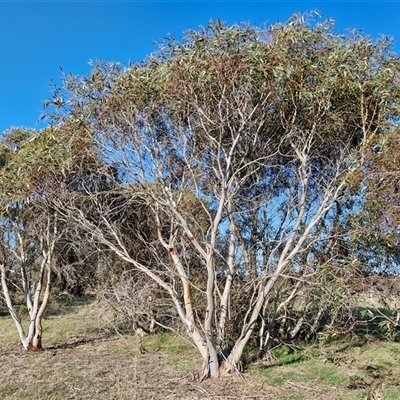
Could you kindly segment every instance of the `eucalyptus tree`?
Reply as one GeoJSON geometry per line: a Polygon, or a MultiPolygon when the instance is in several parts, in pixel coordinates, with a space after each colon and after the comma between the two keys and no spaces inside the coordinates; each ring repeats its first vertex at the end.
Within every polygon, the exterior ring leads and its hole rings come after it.
{"type": "Polygon", "coordinates": [[[3,296],[10,314],[14,321],[24,348],[30,351],[42,350],[42,320],[48,303],[56,265],[56,246],[62,235],[65,225],[61,225],[55,211],[51,206],[50,200],[54,195],[59,195],[60,183],[72,178],[74,174],[73,163],[78,159],[77,154],[82,148],[82,139],[77,134],[72,139],[63,134],[62,130],[49,128],[39,132],[20,128],[13,128],[3,134],[0,145],[0,265],[3,296]],[[28,315],[28,324],[23,323],[24,311],[20,312],[20,296],[22,296],[28,315]]]}
{"type": "Polygon", "coordinates": [[[99,217],[95,222],[71,195],[68,204],[57,208],[89,232],[97,243],[113,251],[115,255],[149,278],[169,296],[184,328],[204,359],[202,378],[233,372],[239,368],[245,346],[262,322],[265,305],[276,300],[274,288],[282,280],[293,276],[293,288],[280,302],[283,306],[296,296],[304,281],[317,274],[322,265],[317,256],[336,243],[335,219],[349,183],[365,161],[366,150],[375,140],[393,130],[394,120],[390,117],[398,108],[399,58],[391,52],[390,42],[382,38],[376,42],[355,32],[338,36],[331,21],[311,23],[298,14],[285,23],[277,23],[267,28],[237,25],[228,26],[216,21],[201,29],[188,31],[180,41],[170,38],[159,43],[159,50],[145,61],[126,67],[116,64],[95,63],[89,76],[66,76],[62,87],[53,96],[60,108],[53,116],[57,125],[70,121],[86,125],[101,160],[118,175],[118,183],[113,189],[125,201],[118,203],[100,201],[104,193],[89,183],[82,185],[99,217]],[[146,217],[141,221],[157,233],[150,240],[133,224],[129,233],[121,229],[114,216],[134,203],[147,207],[146,217]],[[235,322],[237,337],[227,332],[232,307],[242,311],[235,322]],[[185,200],[188,193],[198,200],[196,207],[189,207],[185,200]],[[136,246],[126,246],[129,241],[143,244],[136,246]],[[142,250],[151,256],[141,257],[142,250]]]}
{"type": "MultiPolygon", "coordinates": [[[[400,266],[400,252],[399,239],[400,217],[399,209],[400,201],[399,187],[400,183],[399,161],[398,157],[400,146],[399,128],[375,141],[368,154],[368,163],[358,175],[353,185],[362,192],[358,212],[354,214],[350,220],[353,228],[351,239],[351,249],[358,268],[367,274],[381,273],[391,275],[398,275],[400,266]]],[[[393,119],[398,119],[399,115],[392,115],[393,119]]]]}

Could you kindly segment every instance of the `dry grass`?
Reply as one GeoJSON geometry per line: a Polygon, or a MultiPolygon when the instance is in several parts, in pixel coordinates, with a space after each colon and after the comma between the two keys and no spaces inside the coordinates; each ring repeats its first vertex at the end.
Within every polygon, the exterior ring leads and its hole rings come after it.
{"type": "Polygon", "coordinates": [[[166,334],[140,339],[136,337],[115,335],[110,327],[99,317],[96,303],[85,304],[70,304],[59,309],[53,305],[52,312],[45,321],[44,352],[33,354],[25,353],[18,342],[16,332],[9,318],[5,316],[0,318],[0,399],[177,399],[305,399],[331,400],[336,399],[365,399],[379,393],[384,400],[400,399],[400,347],[398,343],[366,342],[362,346],[358,342],[350,346],[343,343],[320,347],[312,346],[302,352],[302,357],[298,357],[298,353],[288,354],[277,350],[275,362],[286,365],[270,367],[261,362],[251,365],[244,375],[198,383],[197,378],[201,362],[195,349],[179,338],[166,334]]]}

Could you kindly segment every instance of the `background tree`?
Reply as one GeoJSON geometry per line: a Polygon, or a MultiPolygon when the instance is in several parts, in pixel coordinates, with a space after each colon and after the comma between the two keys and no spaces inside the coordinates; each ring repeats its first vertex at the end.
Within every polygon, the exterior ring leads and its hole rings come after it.
{"type": "MultiPolygon", "coordinates": [[[[381,273],[391,275],[397,275],[399,271],[399,238],[400,216],[398,209],[400,204],[399,185],[399,171],[400,163],[398,158],[399,146],[399,132],[398,128],[392,132],[374,141],[368,154],[368,162],[366,166],[357,177],[358,179],[355,183],[357,190],[359,189],[361,194],[359,199],[360,209],[351,220],[354,231],[352,237],[352,248],[358,264],[363,267],[365,273],[381,273]]],[[[394,119],[399,117],[394,114],[390,117],[394,119]]]]}
{"type": "MultiPolygon", "coordinates": [[[[89,182],[81,184],[93,209],[97,210],[98,220],[93,220],[86,209],[70,195],[67,204],[58,204],[58,210],[86,230],[100,246],[105,246],[121,259],[155,282],[169,296],[184,327],[203,358],[203,378],[231,372],[239,368],[245,345],[268,316],[262,313],[268,303],[288,306],[311,276],[319,276],[326,262],[320,262],[319,255],[339,245],[336,218],[347,195],[346,189],[353,176],[366,162],[366,153],[373,141],[391,132],[396,124],[391,117],[398,107],[399,58],[391,53],[390,44],[384,39],[375,42],[358,34],[337,35],[331,21],[313,24],[296,14],[285,24],[278,23],[266,29],[244,26],[227,26],[217,21],[198,31],[189,31],[180,42],[172,39],[161,42],[159,53],[140,63],[124,68],[118,65],[96,64],[88,77],[65,77],[63,86],[54,96],[63,99],[64,107],[54,116],[57,123],[82,123],[90,129],[99,157],[118,179],[112,190],[122,203],[102,201],[103,192],[89,182]],[[135,202],[148,211],[145,222],[157,235],[150,238],[142,234],[143,225],[133,226],[128,234],[114,217],[115,211],[128,210],[135,202]],[[226,333],[232,307],[244,310],[235,324],[240,327],[235,338],[226,333]],[[196,210],[188,208],[184,202],[188,193],[198,200],[203,216],[200,223],[196,210]],[[285,298],[279,298],[276,289],[288,277],[292,278],[292,290],[282,292],[285,298]],[[134,242],[142,243],[146,256],[135,250],[134,242]],[[199,266],[204,278],[197,282],[199,266]],[[238,286],[242,296],[232,296],[238,286]]],[[[265,326],[273,326],[272,316],[265,326]]]]}
{"type": "Polygon", "coordinates": [[[34,351],[42,349],[42,320],[47,306],[57,262],[56,247],[66,227],[61,225],[58,217],[50,202],[51,197],[60,195],[61,182],[70,181],[76,172],[72,161],[77,162],[82,150],[83,139],[77,133],[73,138],[64,135],[61,129],[48,128],[40,132],[16,128],[3,134],[0,145],[0,225],[1,237],[0,241],[1,253],[0,266],[3,295],[9,311],[16,325],[22,344],[26,350],[34,351]],[[24,314],[18,311],[19,295],[22,295],[28,314],[29,321],[26,330],[22,321],[24,314]]]}

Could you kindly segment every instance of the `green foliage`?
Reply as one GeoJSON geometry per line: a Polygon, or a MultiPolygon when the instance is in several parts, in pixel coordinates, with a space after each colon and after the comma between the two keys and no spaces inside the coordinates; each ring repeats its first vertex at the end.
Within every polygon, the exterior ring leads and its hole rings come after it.
{"type": "Polygon", "coordinates": [[[358,178],[358,188],[362,190],[362,200],[360,210],[352,217],[350,221],[353,232],[351,238],[354,251],[362,264],[369,270],[391,274],[397,274],[400,260],[399,245],[399,239],[400,215],[399,211],[400,199],[399,191],[400,179],[399,169],[400,163],[398,156],[400,149],[400,132],[398,126],[394,130],[375,140],[368,153],[368,163],[358,178]]]}
{"type": "Polygon", "coordinates": [[[62,184],[76,172],[76,167],[87,154],[84,153],[88,150],[88,137],[83,128],[69,124],[67,131],[67,125],[59,128],[47,128],[41,131],[30,131],[23,128],[14,128],[4,133],[1,140],[0,153],[0,177],[1,203],[6,205],[15,201],[27,200],[59,192],[62,184]],[[74,129],[75,134],[72,138],[69,134],[69,129],[74,129]]]}
{"type": "MultiPolygon", "coordinates": [[[[65,77],[65,97],[71,100],[69,115],[89,120],[97,127],[107,129],[111,124],[122,130],[135,130],[150,122],[158,125],[157,137],[166,147],[174,144],[173,129],[187,125],[193,131],[201,133],[194,123],[200,108],[218,118],[223,110],[233,129],[239,120],[233,109],[240,103],[239,94],[251,96],[251,105],[260,105],[253,115],[254,119],[260,118],[260,113],[264,114],[264,138],[275,137],[279,141],[287,130],[296,128],[297,136],[315,129],[319,132],[313,147],[317,153],[343,149],[339,147],[344,134],[355,143],[363,139],[362,129],[366,124],[381,131],[388,122],[386,116],[396,114],[398,90],[394,83],[398,79],[399,67],[398,58],[391,53],[390,41],[382,39],[375,43],[369,38],[353,33],[347,36],[337,35],[330,20],[310,26],[299,16],[295,16],[286,24],[278,23],[265,30],[245,25],[228,26],[216,21],[197,31],[188,31],[181,41],[169,38],[159,44],[160,50],[144,62],[123,69],[117,64],[95,64],[92,74],[86,77],[65,77]],[[360,103],[364,110],[360,114],[360,103]],[[133,120],[137,125],[130,125],[133,120]]],[[[198,141],[199,151],[204,151],[206,145],[198,141]]],[[[219,136],[218,127],[214,126],[215,137],[219,136]]],[[[223,136],[229,142],[229,129],[223,136]]]]}

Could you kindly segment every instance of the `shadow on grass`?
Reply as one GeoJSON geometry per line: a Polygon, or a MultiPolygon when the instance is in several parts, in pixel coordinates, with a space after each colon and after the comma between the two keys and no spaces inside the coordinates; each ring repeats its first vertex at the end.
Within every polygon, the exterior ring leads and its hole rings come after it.
{"type": "MultiPolygon", "coordinates": [[[[63,293],[59,294],[51,295],[45,312],[45,318],[51,316],[56,316],[68,314],[75,311],[76,307],[86,306],[96,301],[96,296],[91,294],[79,296],[74,297],[63,293]]],[[[26,304],[23,299],[21,295],[17,297],[13,298],[13,305],[19,315],[23,316],[27,316],[28,312],[26,304]]],[[[6,317],[11,316],[4,302],[0,302],[0,317],[6,317]]]]}
{"type": "Polygon", "coordinates": [[[70,341],[65,343],[61,343],[45,347],[43,351],[51,351],[63,349],[71,349],[76,348],[83,345],[96,343],[99,342],[103,342],[115,339],[115,335],[112,334],[108,332],[105,332],[95,337],[78,339],[73,341],[70,341]]]}
{"type": "Polygon", "coordinates": [[[50,299],[45,312],[45,317],[64,315],[75,312],[77,307],[86,306],[96,301],[96,296],[91,294],[74,297],[62,293],[50,297],[50,299]]]}

